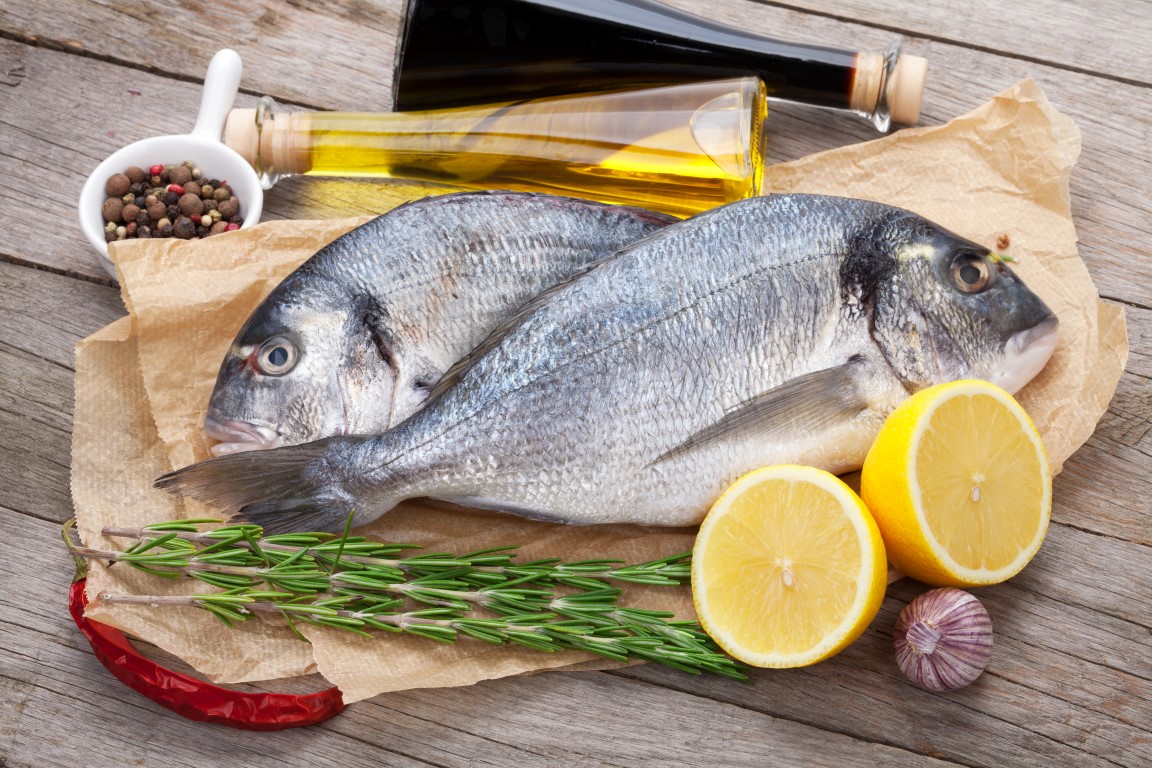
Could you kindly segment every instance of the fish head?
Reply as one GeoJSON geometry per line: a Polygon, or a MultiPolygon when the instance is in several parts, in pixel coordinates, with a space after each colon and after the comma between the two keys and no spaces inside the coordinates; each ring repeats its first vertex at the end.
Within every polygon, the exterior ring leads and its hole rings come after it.
{"type": "Polygon", "coordinates": [[[327,289],[297,280],[283,282],[252,314],[231,345],[222,361],[205,420],[206,434],[219,442],[211,448],[214,455],[293,445],[330,436],[380,432],[389,419],[395,373],[367,325],[362,307],[344,291],[327,289]]]}
{"type": "Polygon", "coordinates": [[[869,293],[862,301],[872,307],[872,332],[890,366],[911,392],[939,383],[966,378],[981,378],[1015,394],[1041,370],[1052,355],[1058,339],[1058,318],[1008,265],[1006,258],[913,214],[902,212],[865,234],[845,264],[864,258],[867,262],[841,273],[850,292],[869,293]]]}

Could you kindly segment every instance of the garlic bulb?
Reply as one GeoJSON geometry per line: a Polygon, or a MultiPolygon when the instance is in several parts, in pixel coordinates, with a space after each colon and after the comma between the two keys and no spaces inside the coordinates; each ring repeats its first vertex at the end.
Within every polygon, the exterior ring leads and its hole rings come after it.
{"type": "Polygon", "coordinates": [[[985,669],[991,657],[993,634],[990,616],[978,599],[967,592],[953,588],[942,588],[929,591],[915,598],[899,615],[894,632],[894,643],[897,662],[903,673],[917,686],[931,691],[942,692],[958,689],[974,681],[985,669]]]}

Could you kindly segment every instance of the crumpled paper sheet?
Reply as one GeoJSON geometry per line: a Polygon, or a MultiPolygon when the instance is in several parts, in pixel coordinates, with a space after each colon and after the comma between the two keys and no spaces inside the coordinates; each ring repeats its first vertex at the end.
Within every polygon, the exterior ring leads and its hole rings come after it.
{"type": "MultiPolygon", "coordinates": [[[[1090,436],[1114,392],[1128,352],[1122,309],[1101,302],[1077,251],[1067,183],[1080,147],[1077,127],[1051,106],[1035,82],[1026,81],[945,126],[915,129],[766,169],[765,189],[859,196],[906,207],[990,247],[1005,233],[1019,273],[1061,318],[1061,342],[1046,370],[1019,395],[1041,431],[1055,471],[1090,436]]],[[[221,358],[246,316],[283,276],[323,245],[366,219],[265,223],[248,230],[200,242],[144,241],[116,244],[112,250],[130,315],[80,343],[78,352],[72,488],[82,537],[89,546],[119,548],[126,540],[108,540],[99,533],[104,526],[134,526],[181,516],[212,516],[211,510],[150,488],[155,476],[209,456],[200,424],[221,358]]],[[[94,568],[89,581],[90,615],[164,648],[215,680],[236,682],[305,674],[317,669],[352,701],[405,688],[460,685],[533,670],[604,666],[604,661],[576,652],[548,654],[463,640],[451,646],[383,633],[368,640],[327,629],[305,628],[312,645],[295,640],[280,622],[260,619],[227,632],[205,611],[100,604],[100,592],[150,594],[196,589],[192,583],[171,583],[118,566],[94,568]]],[[[522,543],[524,558],[557,556],[569,559],[612,557],[637,562],[691,550],[695,529],[645,529],[632,526],[568,527],[488,513],[405,504],[359,532],[382,539],[423,544],[431,550],[456,552],[522,543]]],[[[631,603],[693,615],[688,588],[628,588],[631,603]]]]}

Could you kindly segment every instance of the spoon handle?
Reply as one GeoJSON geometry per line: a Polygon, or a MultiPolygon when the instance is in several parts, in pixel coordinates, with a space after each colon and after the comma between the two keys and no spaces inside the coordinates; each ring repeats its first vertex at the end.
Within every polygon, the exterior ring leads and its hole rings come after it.
{"type": "Polygon", "coordinates": [[[220,141],[226,119],[238,91],[242,70],[242,63],[239,55],[232,49],[222,49],[216,53],[211,61],[205,78],[200,108],[192,135],[212,141],[220,141]]]}

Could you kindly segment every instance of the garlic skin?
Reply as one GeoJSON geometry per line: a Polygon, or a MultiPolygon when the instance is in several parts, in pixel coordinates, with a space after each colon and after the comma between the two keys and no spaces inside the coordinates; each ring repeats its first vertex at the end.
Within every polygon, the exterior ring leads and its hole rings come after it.
{"type": "Polygon", "coordinates": [[[993,639],[992,623],[988,612],[976,597],[960,589],[942,588],[929,591],[919,596],[906,606],[897,619],[893,638],[897,664],[912,683],[929,691],[946,692],[960,688],[974,681],[986,668],[991,658],[993,639]]]}

